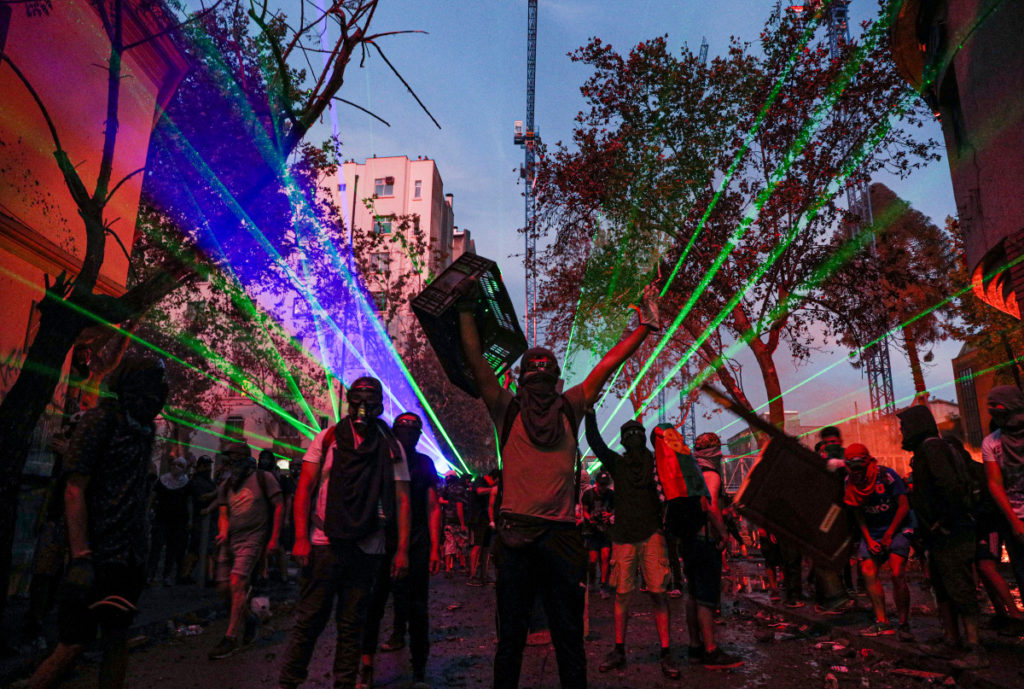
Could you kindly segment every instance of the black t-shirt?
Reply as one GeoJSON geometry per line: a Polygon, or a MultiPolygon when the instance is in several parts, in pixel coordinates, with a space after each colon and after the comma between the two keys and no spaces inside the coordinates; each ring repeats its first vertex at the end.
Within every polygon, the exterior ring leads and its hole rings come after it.
{"type": "Polygon", "coordinates": [[[465,485],[459,480],[446,483],[443,493],[446,503],[443,510],[444,525],[462,526],[458,516],[458,505],[463,503],[465,511],[465,504],[467,497],[467,493],[465,485]]]}
{"type": "Polygon", "coordinates": [[[490,492],[485,489],[492,487],[487,482],[486,477],[481,476],[474,479],[472,483],[467,501],[466,512],[467,523],[473,525],[485,524],[489,522],[489,511],[490,492]],[[482,489],[486,492],[478,492],[482,489]]]}
{"type": "Polygon", "coordinates": [[[145,564],[148,556],[149,542],[148,507],[149,472],[154,432],[152,424],[141,426],[125,417],[112,406],[104,405],[84,413],[70,442],[65,469],[65,475],[80,474],[90,477],[85,493],[89,545],[96,563],[121,563],[133,566],[145,564]]]}
{"type": "Polygon", "coordinates": [[[613,520],[615,492],[610,488],[605,489],[603,493],[599,494],[596,488],[589,488],[582,494],[581,501],[583,506],[590,515],[590,519],[585,519],[583,523],[583,533],[589,535],[596,533],[607,534],[613,520]]]}
{"type": "Polygon", "coordinates": [[[410,543],[416,543],[425,542],[429,544],[429,507],[428,494],[430,489],[436,489],[438,481],[438,476],[432,460],[427,456],[416,451],[406,453],[409,471],[411,502],[411,522],[410,543]]]}
{"type": "Polygon", "coordinates": [[[157,481],[154,488],[154,516],[159,522],[173,525],[177,524],[183,528],[187,526],[188,516],[188,508],[191,496],[190,481],[178,488],[169,488],[161,481],[157,481]]]}

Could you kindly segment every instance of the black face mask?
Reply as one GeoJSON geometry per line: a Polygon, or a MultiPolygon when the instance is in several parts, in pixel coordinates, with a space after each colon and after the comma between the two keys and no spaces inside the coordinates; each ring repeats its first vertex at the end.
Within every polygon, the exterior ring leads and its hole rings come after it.
{"type": "Polygon", "coordinates": [[[165,378],[165,371],[162,365],[133,372],[122,379],[117,391],[121,407],[133,420],[143,425],[151,423],[161,411],[165,403],[169,390],[165,378]]]}
{"type": "Polygon", "coordinates": [[[368,427],[383,413],[382,392],[379,381],[371,378],[360,378],[354,382],[347,395],[347,401],[349,406],[348,415],[354,426],[358,429],[364,429],[368,427]]]}
{"type": "Polygon", "coordinates": [[[528,386],[541,386],[554,388],[559,378],[560,372],[557,362],[547,356],[540,355],[538,356],[530,356],[525,360],[522,374],[520,378],[520,384],[528,386]]]}
{"type": "Polygon", "coordinates": [[[646,446],[646,437],[643,429],[630,429],[623,433],[621,437],[621,441],[624,448],[628,450],[637,450],[646,446]]]}

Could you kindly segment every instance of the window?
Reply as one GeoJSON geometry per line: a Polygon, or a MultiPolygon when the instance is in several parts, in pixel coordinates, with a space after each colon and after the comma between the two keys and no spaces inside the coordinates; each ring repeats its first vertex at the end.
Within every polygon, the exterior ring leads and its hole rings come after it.
{"type": "Polygon", "coordinates": [[[422,180],[416,180],[414,183],[414,194],[413,199],[422,199],[422,180]]]}
{"type": "Polygon", "coordinates": [[[240,416],[228,416],[225,422],[225,426],[224,435],[231,437],[231,438],[242,439],[244,435],[244,418],[240,416]]]}
{"type": "Polygon", "coordinates": [[[371,253],[371,270],[376,273],[384,274],[387,277],[390,273],[390,263],[391,261],[389,252],[371,253]]]}
{"type": "Polygon", "coordinates": [[[372,299],[373,297],[374,308],[376,312],[381,313],[386,310],[387,300],[385,293],[381,292],[371,292],[372,299]]]}
{"type": "Polygon", "coordinates": [[[392,217],[377,216],[374,221],[373,229],[373,233],[378,234],[390,234],[392,231],[392,217]]]}
{"type": "Polygon", "coordinates": [[[374,192],[377,197],[388,197],[394,195],[394,177],[392,176],[381,178],[376,178],[374,181],[374,192]]]}

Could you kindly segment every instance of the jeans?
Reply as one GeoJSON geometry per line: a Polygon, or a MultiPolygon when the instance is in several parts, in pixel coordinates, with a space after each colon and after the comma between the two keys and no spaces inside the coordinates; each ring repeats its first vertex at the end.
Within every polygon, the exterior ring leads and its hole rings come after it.
{"type": "Polygon", "coordinates": [[[295,611],[295,622],[289,634],[279,679],[280,687],[297,687],[307,678],[308,666],[318,638],[325,627],[337,596],[336,618],[337,636],[333,672],[335,689],[349,689],[354,688],[358,669],[361,636],[365,625],[375,575],[381,567],[384,555],[368,555],[352,542],[327,546],[313,546],[309,563],[302,571],[299,587],[300,596],[295,611]]]}
{"type": "Polygon", "coordinates": [[[498,646],[494,663],[494,689],[518,689],[522,659],[535,597],[539,594],[549,623],[562,689],[585,689],[587,685],[583,632],[586,556],[582,537],[577,529],[554,527],[534,542],[518,548],[508,548],[497,538],[496,546],[498,646]]]}
{"type": "Polygon", "coordinates": [[[390,558],[386,559],[379,572],[370,604],[367,622],[362,642],[362,654],[374,655],[377,649],[380,627],[389,593],[394,595],[394,636],[403,638],[407,627],[410,634],[410,650],[414,679],[418,680],[424,677],[429,650],[429,624],[428,611],[429,589],[429,543],[413,543],[410,548],[410,563],[408,576],[393,581],[390,576],[390,558]]]}

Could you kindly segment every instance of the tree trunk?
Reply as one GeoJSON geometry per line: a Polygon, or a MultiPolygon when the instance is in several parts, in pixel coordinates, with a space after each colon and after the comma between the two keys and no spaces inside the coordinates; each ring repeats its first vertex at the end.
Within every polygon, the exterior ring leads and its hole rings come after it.
{"type": "Polygon", "coordinates": [[[915,390],[915,400],[926,396],[927,392],[925,381],[917,344],[916,337],[910,327],[903,327],[902,332],[909,361],[915,390]]]}
{"type": "Polygon", "coordinates": [[[762,377],[769,402],[769,422],[779,428],[784,430],[785,417],[781,386],[777,370],[772,354],[766,346],[755,337],[749,344],[761,371],[762,377]]]}
{"type": "Polygon", "coordinates": [[[3,594],[0,598],[0,612],[5,608],[11,573],[13,546],[21,478],[28,455],[32,435],[36,425],[54,394],[67,355],[79,335],[90,323],[86,318],[65,307],[62,300],[48,293],[40,305],[40,321],[38,330],[27,353],[22,369],[17,379],[0,404],[0,585],[3,594]]]}

